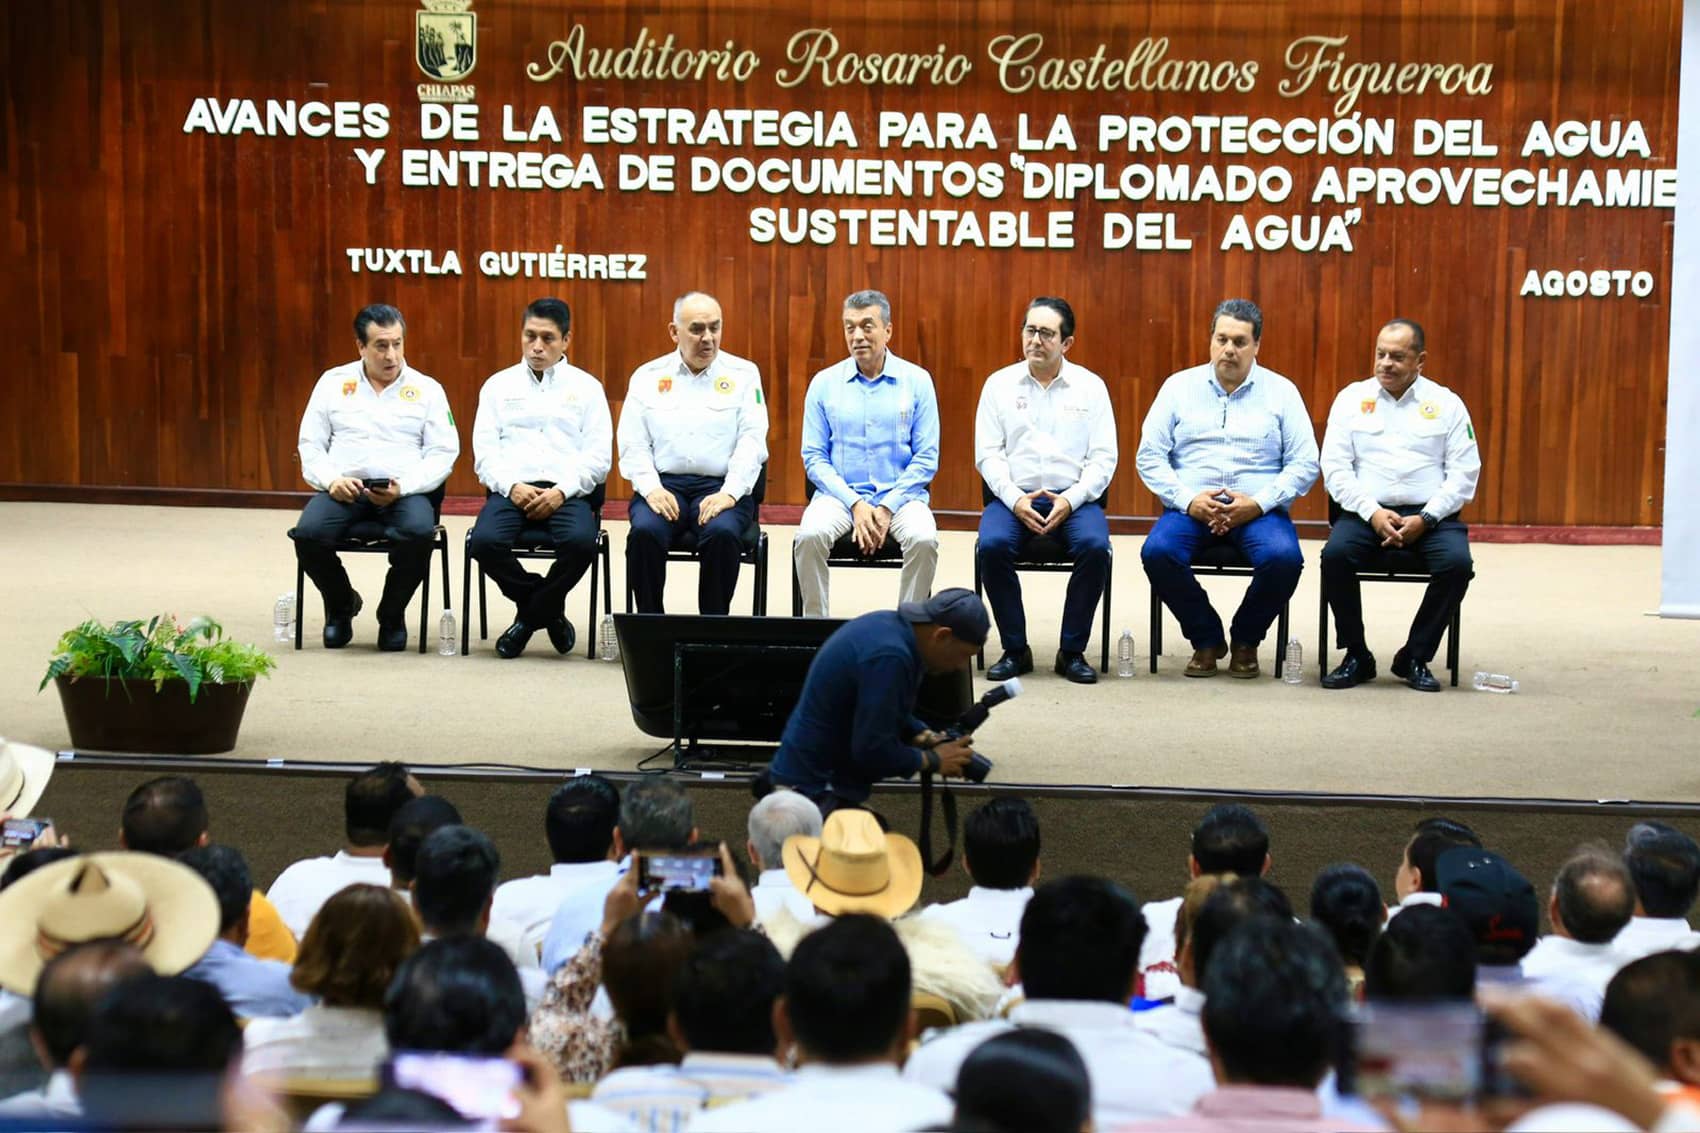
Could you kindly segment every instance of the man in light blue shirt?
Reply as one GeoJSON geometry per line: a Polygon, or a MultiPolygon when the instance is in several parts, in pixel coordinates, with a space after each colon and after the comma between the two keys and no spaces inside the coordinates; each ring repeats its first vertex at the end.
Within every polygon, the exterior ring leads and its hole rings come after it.
{"type": "Polygon", "coordinates": [[[251,874],[241,853],[228,845],[197,846],[178,859],[206,880],[217,897],[220,911],[220,933],[200,960],[182,974],[214,986],[238,1018],[292,1016],[306,1009],[313,1001],[290,984],[291,967],[281,962],[250,957],[243,948],[248,934],[249,901],[252,893],[251,874]]]}
{"type": "Polygon", "coordinates": [[[937,560],[937,527],[928,506],[928,487],[937,470],[940,430],[936,396],[929,372],[894,355],[887,347],[893,333],[889,298],[877,290],[862,290],[845,298],[841,320],[850,357],[814,375],[805,399],[801,453],[813,494],[800,522],[793,549],[803,613],[808,616],[829,615],[827,556],[835,543],[850,534],[860,555],[872,556],[892,537],[903,553],[898,602],[922,602],[929,596],[937,560]]]}
{"type": "Polygon", "coordinates": [[[1136,463],[1140,477],[1166,508],[1142,546],[1142,563],[1154,589],[1176,617],[1195,651],[1184,672],[1189,677],[1214,677],[1219,659],[1230,654],[1229,675],[1246,678],[1258,676],[1257,647],[1296,587],[1304,563],[1287,507],[1310,488],[1319,473],[1319,461],[1313,426],[1298,389],[1285,377],[1256,365],[1263,323],[1260,309],[1247,299],[1231,299],[1219,304],[1212,315],[1209,362],[1169,376],[1145,418],[1136,463]],[[1226,542],[1238,547],[1254,568],[1253,580],[1231,624],[1230,637],[1191,568],[1194,555],[1203,547],[1226,542]]]}

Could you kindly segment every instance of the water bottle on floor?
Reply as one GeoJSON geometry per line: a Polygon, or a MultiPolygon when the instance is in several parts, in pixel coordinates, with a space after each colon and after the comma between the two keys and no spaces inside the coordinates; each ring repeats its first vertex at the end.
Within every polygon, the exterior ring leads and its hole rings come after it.
{"type": "Polygon", "coordinates": [[[610,613],[605,615],[600,627],[598,643],[598,655],[601,660],[607,662],[614,662],[619,660],[619,648],[613,615],[610,613]]]}
{"type": "Polygon", "coordinates": [[[1479,671],[1474,674],[1472,682],[1472,688],[1477,691],[1507,694],[1518,692],[1519,682],[1507,675],[1479,671]]]}
{"type": "Polygon", "coordinates": [[[293,593],[286,593],[278,596],[274,605],[274,642],[291,642],[294,636],[295,600],[293,593]]]}
{"type": "Polygon", "coordinates": [[[1295,636],[1289,638],[1283,658],[1282,669],[1282,679],[1284,683],[1291,685],[1297,685],[1302,683],[1302,648],[1299,639],[1295,636]]]}
{"type": "Polygon", "coordinates": [[[444,608],[439,621],[437,647],[438,656],[451,657],[458,653],[457,629],[456,620],[452,608],[444,608]]]}
{"type": "Polygon", "coordinates": [[[1134,674],[1134,640],[1131,630],[1124,628],[1118,642],[1117,650],[1118,666],[1118,676],[1122,678],[1131,678],[1134,674]]]}

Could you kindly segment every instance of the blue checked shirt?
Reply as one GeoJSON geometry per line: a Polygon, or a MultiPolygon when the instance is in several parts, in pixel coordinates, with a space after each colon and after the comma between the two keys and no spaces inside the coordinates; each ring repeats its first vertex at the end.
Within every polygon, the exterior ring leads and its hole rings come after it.
{"type": "Polygon", "coordinates": [[[801,450],[806,475],[818,488],[851,509],[857,501],[885,507],[895,514],[906,502],[928,502],[928,487],[938,468],[940,427],[935,390],[929,372],[887,351],[882,375],[872,382],[860,376],[853,357],[818,372],[810,382],[805,401],[801,450]]]}
{"type": "Polygon", "coordinates": [[[1309,490],[1319,474],[1319,457],[1313,426],[1298,389],[1286,378],[1257,364],[1232,394],[1225,393],[1208,363],[1175,373],[1165,381],[1145,419],[1135,464],[1142,480],[1166,507],[1184,512],[1193,498],[1206,489],[1231,489],[1252,497],[1266,513],[1285,506],[1309,490]]]}

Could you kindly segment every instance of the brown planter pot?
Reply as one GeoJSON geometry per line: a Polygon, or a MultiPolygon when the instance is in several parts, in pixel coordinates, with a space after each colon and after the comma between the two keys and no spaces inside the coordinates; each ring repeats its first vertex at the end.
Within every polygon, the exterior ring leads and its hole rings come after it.
{"type": "Polygon", "coordinates": [[[74,749],[171,754],[212,754],[233,750],[252,684],[201,684],[194,704],[189,701],[187,682],[168,680],[156,691],[152,680],[109,680],[98,677],[73,678],[62,675],[55,679],[74,749]]]}

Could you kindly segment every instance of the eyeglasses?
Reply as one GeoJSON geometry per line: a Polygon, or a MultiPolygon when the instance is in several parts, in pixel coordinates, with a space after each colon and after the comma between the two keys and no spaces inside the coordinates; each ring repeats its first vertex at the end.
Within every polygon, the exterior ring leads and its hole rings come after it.
{"type": "Polygon", "coordinates": [[[1029,325],[1022,328],[1023,337],[1029,339],[1037,339],[1045,343],[1050,343],[1058,338],[1058,332],[1052,329],[1033,326],[1029,325]]]}

